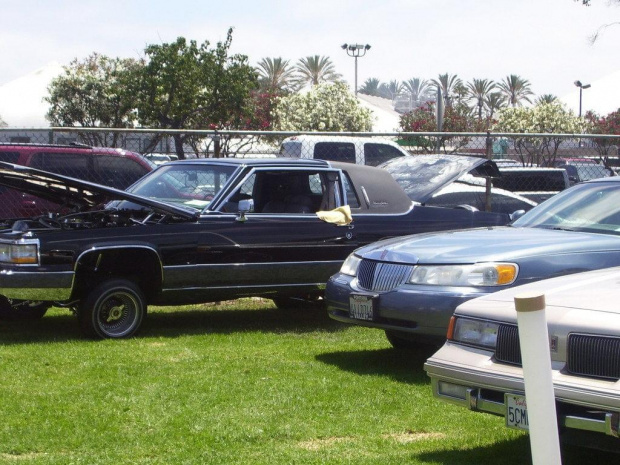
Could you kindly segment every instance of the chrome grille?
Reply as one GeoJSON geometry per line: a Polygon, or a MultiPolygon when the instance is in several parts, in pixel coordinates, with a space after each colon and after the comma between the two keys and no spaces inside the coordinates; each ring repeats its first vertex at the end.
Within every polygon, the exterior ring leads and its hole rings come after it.
{"type": "Polygon", "coordinates": [[[618,379],[620,378],[620,338],[616,337],[611,337],[576,334],[571,334],[568,338],[567,369],[572,374],[587,376],[618,379]]]}
{"type": "Polygon", "coordinates": [[[522,363],[518,331],[518,327],[515,325],[511,325],[501,324],[498,329],[495,357],[497,361],[510,364],[521,365],[522,363]]]}
{"type": "Polygon", "coordinates": [[[358,283],[361,288],[371,291],[378,292],[382,292],[389,291],[405,283],[411,274],[413,266],[367,260],[362,260],[358,269],[358,283]]]}

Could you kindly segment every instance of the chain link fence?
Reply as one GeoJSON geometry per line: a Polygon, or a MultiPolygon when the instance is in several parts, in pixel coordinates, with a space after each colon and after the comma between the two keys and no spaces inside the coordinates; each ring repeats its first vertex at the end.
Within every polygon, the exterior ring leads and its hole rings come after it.
{"type": "MultiPolygon", "coordinates": [[[[439,153],[449,153],[494,159],[502,176],[492,179],[493,187],[509,190],[539,202],[575,183],[599,177],[615,175],[620,166],[618,151],[620,136],[557,134],[459,133],[305,133],[250,131],[164,131],[145,129],[99,129],[75,128],[20,129],[0,128],[0,161],[22,164],[123,189],[159,164],[180,158],[233,157],[258,158],[283,156],[302,158],[315,158],[364,164],[376,166],[397,156],[439,153]],[[22,144],[39,144],[25,150],[22,144]]],[[[50,208],[41,201],[23,201],[24,196],[2,188],[0,195],[0,218],[50,208]],[[11,209],[18,202],[20,207],[11,209]]]]}

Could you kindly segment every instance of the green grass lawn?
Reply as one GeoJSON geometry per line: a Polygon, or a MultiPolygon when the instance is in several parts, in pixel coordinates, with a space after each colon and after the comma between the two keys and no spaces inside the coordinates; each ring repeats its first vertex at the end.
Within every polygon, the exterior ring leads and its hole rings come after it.
{"type": "MultiPolygon", "coordinates": [[[[428,354],[399,352],[390,348],[381,331],[346,326],[329,319],[324,310],[277,310],[269,300],[249,299],[235,302],[173,309],[152,308],[139,336],[128,341],[94,341],[82,339],[75,318],[65,310],[53,309],[41,321],[26,323],[0,323],[0,464],[118,464],[122,463],[167,464],[314,464],[517,464],[530,463],[528,436],[504,427],[502,418],[472,412],[434,400],[422,365],[428,354]]],[[[608,463],[615,456],[572,448],[564,453],[564,463],[608,463]]]]}

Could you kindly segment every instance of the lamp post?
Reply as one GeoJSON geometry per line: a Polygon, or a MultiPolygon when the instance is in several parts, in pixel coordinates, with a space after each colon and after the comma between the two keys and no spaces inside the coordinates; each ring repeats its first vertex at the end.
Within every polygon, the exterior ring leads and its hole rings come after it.
{"type": "Polygon", "coordinates": [[[579,86],[579,117],[583,116],[582,115],[582,93],[584,89],[588,89],[592,86],[589,84],[582,84],[581,81],[577,80],[573,82],[578,88],[579,86]]]}
{"type": "Polygon", "coordinates": [[[357,87],[358,89],[357,80],[357,71],[358,67],[357,62],[358,57],[363,57],[366,53],[371,47],[370,45],[366,44],[365,45],[359,44],[346,44],[346,43],[342,45],[342,49],[346,51],[349,56],[354,57],[355,61],[355,94],[357,97],[357,87]]]}
{"type": "MultiPolygon", "coordinates": [[[[588,89],[592,86],[589,84],[585,84],[585,85],[579,80],[577,80],[573,82],[579,89],[579,118],[581,118],[582,114],[582,93],[584,89],[588,89]]],[[[580,139],[579,138],[578,147],[582,148],[582,140],[580,139]]]]}

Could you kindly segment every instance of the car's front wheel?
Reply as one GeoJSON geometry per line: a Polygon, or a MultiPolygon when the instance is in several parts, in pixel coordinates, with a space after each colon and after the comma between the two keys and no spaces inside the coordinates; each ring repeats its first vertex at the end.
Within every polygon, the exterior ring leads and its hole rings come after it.
{"type": "Polygon", "coordinates": [[[114,279],[103,282],[90,292],[80,304],[78,310],[78,319],[82,330],[88,337],[105,338],[127,338],[132,336],[138,331],[147,312],[147,307],[144,295],[138,286],[129,280],[119,279],[114,279]]]}

